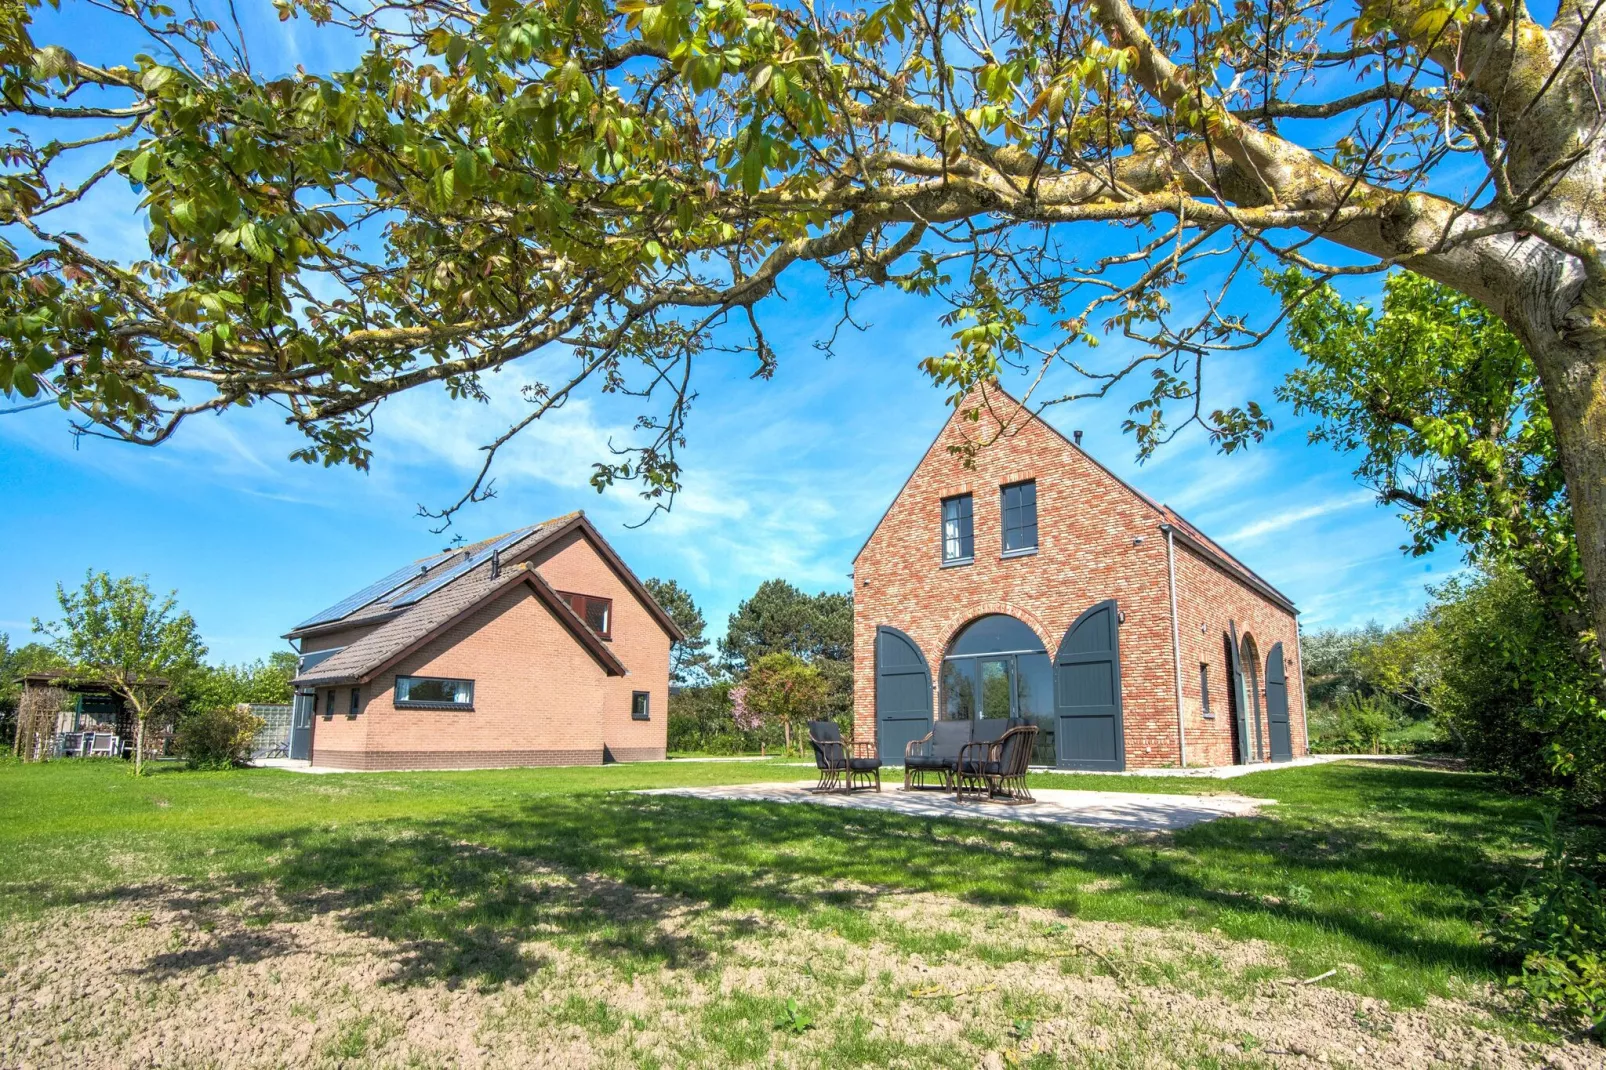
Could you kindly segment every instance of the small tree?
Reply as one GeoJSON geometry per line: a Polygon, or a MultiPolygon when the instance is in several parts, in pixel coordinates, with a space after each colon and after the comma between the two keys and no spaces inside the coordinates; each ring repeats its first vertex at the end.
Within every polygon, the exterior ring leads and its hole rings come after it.
{"type": "Polygon", "coordinates": [[[177,696],[186,712],[197,713],[227,708],[242,704],[289,704],[294,696],[290,682],[296,674],[297,657],[293,652],[274,652],[268,658],[240,664],[199,665],[194,671],[186,673],[177,686],[177,696]]]}
{"type": "Polygon", "coordinates": [[[793,727],[799,720],[806,720],[820,711],[828,696],[828,682],[817,668],[788,652],[775,652],[761,657],[752,665],[745,682],[742,705],[746,710],[756,712],[772,723],[780,723],[784,730],[785,748],[789,754],[792,748],[793,727]]]}
{"type": "Polygon", "coordinates": [[[146,729],[171,691],[172,681],[195,667],[206,652],[191,614],[178,611],[176,590],[158,602],[142,576],[112,579],[105,573],[90,570],[81,589],[72,592],[56,585],[63,619],[48,623],[33,619],[34,631],[48,636],[74,678],[101,683],[130,706],[136,722],[135,774],[142,773],[146,729]]]}

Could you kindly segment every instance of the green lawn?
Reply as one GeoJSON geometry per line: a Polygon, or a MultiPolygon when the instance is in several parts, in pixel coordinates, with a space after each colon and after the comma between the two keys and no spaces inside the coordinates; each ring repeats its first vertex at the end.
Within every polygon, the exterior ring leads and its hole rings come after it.
{"type": "Polygon", "coordinates": [[[607,943],[610,955],[642,966],[715,957],[730,937],[711,932],[677,943],[654,940],[640,917],[627,924],[603,906],[569,905],[554,918],[550,903],[507,874],[518,867],[554,867],[709,910],[748,910],[863,942],[924,947],[919,929],[871,918],[862,908],[886,896],[925,892],[976,906],[1044,907],[1064,917],[1220,932],[1230,938],[1267,940],[1287,956],[1274,971],[1308,976],[1348,963],[1330,982],[1407,1006],[1500,978],[1502,969],[1476,935],[1480,898],[1524,859],[1523,836],[1537,809],[1479,776],[1379,765],[1335,765],[1265,773],[1230,781],[1042,775],[1037,785],[1186,793],[1228,791],[1279,799],[1262,819],[1216,821],[1167,837],[971,822],[929,822],[867,812],[631,795],[620,788],[804,778],[809,770],[779,763],[671,763],[579,769],[310,776],[267,770],[196,774],[167,768],[137,780],[119,762],[0,766],[0,919],[26,919],[60,907],[114,903],[132,887],[174,881],[221,905],[252,902],[268,888],[290,914],[339,911],[347,928],[410,943],[410,979],[463,979],[487,987],[524,976],[532,967],[518,948],[532,927],[556,926],[574,940],[607,943]]]}

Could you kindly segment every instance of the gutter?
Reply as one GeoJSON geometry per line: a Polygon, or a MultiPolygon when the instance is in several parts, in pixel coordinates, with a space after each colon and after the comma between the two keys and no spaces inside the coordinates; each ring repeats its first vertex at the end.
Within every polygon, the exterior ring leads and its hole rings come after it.
{"type": "Polygon", "coordinates": [[[1244,584],[1296,617],[1298,613],[1297,607],[1277,590],[1245,568],[1241,569],[1230,568],[1217,552],[1194,539],[1186,532],[1169,523],[1161,523],[1158,528],[1168,536],[1168,540],[1173,537],[1183,545],[1197,553],[1219,568],[1230,577],[1244,584]]]}
{"type": "Polygon", "coordinates": [[[1188,764],[1187,757],[1185,727],[1185,715],[1180,654],[1180,632],[1178,614],[1173,533],[1169,525],[1165,525],[1169,596],[1173,650],[1174,680],[1180,764],[1185,769],[1188,764]]]}

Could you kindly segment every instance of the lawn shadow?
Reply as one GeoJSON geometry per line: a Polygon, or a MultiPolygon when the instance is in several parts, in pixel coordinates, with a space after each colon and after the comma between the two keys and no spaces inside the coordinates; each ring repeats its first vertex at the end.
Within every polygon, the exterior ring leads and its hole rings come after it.
{"type": "MultiPolygon", "coordinates": [[[[1208,927],[1229,916],[1256,924],[1303,927],[1313,935],[1336,933],[1387,956],[1426,967],[1493,976],[1497,964],[1469,926],[1482,896],[1505,870],[1523,806],[1470,775],[1356,766],[1326,773],[1320,782],[1262,780],[1254,792],[1284,799],[1267,818],[1218,820],[1174,834],[1136,834],[1019,823],[935,820],[809,805],[722,801],[629,793],[537,795],[448,817],[398,819],[261,834],[225,882],[189,894],[215,902],[269,891],[293,916],[329,912],[346,931],[389,941],[401,950],[391,982],[491,986],[523,981],[546,965],[556,947],[576,951],[625,972],[708,968],[739,938],[779,931],[820,910],[863,911],[888,897],[931,893],[978,905],[1044,908],[1070,916],[1125,895],[1125,916],[1208,927]],[[1363,897],[1383,887],[1393,899],[1384,913],[1363,897]],[[1082,887],[1115,889],[1092,900],[1082,887]],[[1360,889],[1359,902],[1341,897],[1347,887],[1360,889]],[[1304,900],[1283,893],[1292,887],[1311,892],[1304,900]]],[[[199,952],[176,953],[152,961],[152,970],[183,972],[215,962],[199,952]]],[[[283,950],[271,942],[243,941],[214,955],[270,956],[283,950]]]]}

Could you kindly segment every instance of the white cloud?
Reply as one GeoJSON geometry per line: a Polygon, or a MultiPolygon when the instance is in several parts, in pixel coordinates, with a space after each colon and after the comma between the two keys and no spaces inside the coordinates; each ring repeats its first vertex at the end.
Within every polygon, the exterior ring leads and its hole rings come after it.
{"type": "Polygon", "coordinates": [[[1369,492],[1357,492],[1339,496],[1298,509],[1287,509],[1250,523],[1220,538],[1225,543],[1237,543],[1254,541],[1275,533],[1283,531],[1310,520],[1375,501],[1375,496],[1369,492]]]}

